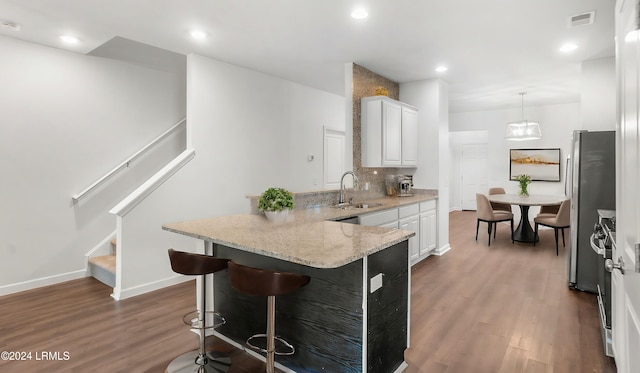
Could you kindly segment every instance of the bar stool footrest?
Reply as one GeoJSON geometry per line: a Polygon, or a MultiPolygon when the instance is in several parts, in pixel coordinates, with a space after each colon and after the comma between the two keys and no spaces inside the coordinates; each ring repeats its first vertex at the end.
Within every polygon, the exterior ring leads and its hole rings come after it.
{"type": "Polygon", "coordinates": [[[218,312],[214,311],[205,311],[205,321],[209,321],[209,317],[213,317],[213,324],[205,326],[200,325],[200,318],[199,320],[200,313],[197,309],[188,313],[183,316],[183,323],[189,326],[194,329],[203,330],[216,328],[226,323],[226,319],[218,312]]]}
{"type": "MultiPolygon", "coordinates": [[[[276,345],[274,353],[276,355],[283,356],[287,356],[295,354],[295,349],[293,345],[292,345],[282,338],[278,336],[275,336],[276,345]],[[282,347],[282,349],[287,349],[284,351],[278,351],[278,347],[282,347]],[[278,342],[282,346],[277,346],[278,342]]],[[[262,348],[255,345],[250,342],[253,340],[260,339],[264,339],[264,345],[266,346],[267,334],[256,334],[246,339],[246,345],[254,350],[262,352],[267,353],[266,348],[262,348]]]]}

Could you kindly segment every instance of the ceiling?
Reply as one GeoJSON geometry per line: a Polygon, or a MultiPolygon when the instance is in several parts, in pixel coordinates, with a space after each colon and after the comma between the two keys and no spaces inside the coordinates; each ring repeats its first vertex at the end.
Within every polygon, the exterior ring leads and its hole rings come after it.
{"type": "Polygon", "coordinates": [[[0,26],[1,35],[86,54],[117,36],[181,54],[195,53],[255,70],[338,94],[344,95],[344,63],[354,62],[390,79],[399,82],[440,78],[448,83],[451,112],[469,111],[519,107],[521,103],[519,92],[526,91],[525,106],[573,102],[580,101],[580,65],[582,61],[614,56],[614,0],[290,0],[0,0],[0,20],[20,24],[19,32],[0,26]],[[595,23],[569,28],[569,16],[591,11],[595,12],[595,23]],[[370,15],[365,20],[355,20],[349,15],[356,6],[364,6],[370,15]],[[77,36],[80,42],[73,46],[63,45],[58,37],[65,32],[77,36]],[[188,34],[193,27],[203,30],[209,35],[205,40],[195,41],[188,34]],[[567,42],[572,42],[579,46],[572,54],[561,54],[558,47],[567,42]],[[448,71],[439,74],[434,69],[441,64],[448,65],[448,71]]]}

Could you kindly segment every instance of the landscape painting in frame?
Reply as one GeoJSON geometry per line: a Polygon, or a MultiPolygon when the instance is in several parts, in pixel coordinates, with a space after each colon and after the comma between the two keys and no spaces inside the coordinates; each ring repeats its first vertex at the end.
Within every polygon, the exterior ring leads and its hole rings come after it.
{"type": "Polygon", "coordinates": [[[510,149],[510,180],[515,180],[518,175],[525,174],[530,176],[532,181],[560,181],[560,148],[549,148],[547,149],[510,149]]]}

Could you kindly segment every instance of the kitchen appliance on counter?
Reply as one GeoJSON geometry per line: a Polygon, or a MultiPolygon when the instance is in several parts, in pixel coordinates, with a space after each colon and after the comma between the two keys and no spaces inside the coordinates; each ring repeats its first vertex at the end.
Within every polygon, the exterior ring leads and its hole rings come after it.
{"type": "Polygon", "coordinates": [[[611,273],[605,268],[605,261],[612,258],[612,249],[615,245],[616,223],[614,210],[610,210],[598,209],[598,223],[594,226],[594,230],[590,240],[592,249],[598,254],[599,271],[598,272],[597,295],[602,337],[606,355],[610,357],[614,357],[612,343],[611,318],[612,314],[611,273]]]}
{"type": "Polygon", "coordinates": [[[571,232],[570,249],[568,253],[568,280],[569,288],[598,293],[599,273],[605,267],[601,260],[602,256],[592,249],[591,238],[595,225],[599,221],[597,209],[615,209],[616,195],[615,170],[615,131],[574,131],[573,136],[570,167],[566,170],[570,184],[571,210],[571,232]]]}
{"type": "Polygon", "coordinates": [[[413,185],[412,179],[412,175],[405,175],[400,177],[399,187],[400,191],[399,197],[400,196],[401,197],[412,196],[411,192],[413,185]]]}

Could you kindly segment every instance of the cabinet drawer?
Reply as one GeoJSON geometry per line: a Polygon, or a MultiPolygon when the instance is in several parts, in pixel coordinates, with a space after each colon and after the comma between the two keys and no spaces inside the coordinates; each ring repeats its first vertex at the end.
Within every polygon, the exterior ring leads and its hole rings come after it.
{"type": "Polygon", "coordinates": [[[406,206],[399,207],[399,218],[402,219],[410,216],[417,215],[419,212],[419,204],[415,204],[406,206]]]}
{"type": "Polygon", "coordinates": [[[420,203],[420,212],[425,212],[431,210],[436,209],[436,200],[429,200],[431,201],[427,201],[420,203]]]}
{"type": "Polygon", "coordinates": [[[398,208],[393,208],[395,209],[386,210],[374,213],[359,216],[360,225],[371,226],[377,226],[394,221],[398,221],[398,208]]]}

